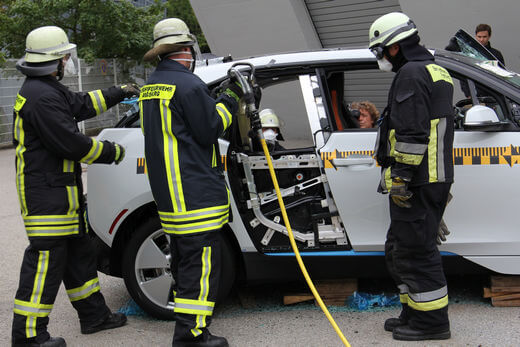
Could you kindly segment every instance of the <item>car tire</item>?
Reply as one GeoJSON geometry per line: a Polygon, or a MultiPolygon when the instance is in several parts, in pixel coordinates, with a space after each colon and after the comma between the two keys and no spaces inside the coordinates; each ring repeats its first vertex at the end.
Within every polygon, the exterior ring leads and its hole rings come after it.
{"type": "MultiPolygon", "coordinates": [[[[122,274],[128,291],[136,303],[148,314],[159,319],[170,320],[174,319],[173,279],[171,275],[170,265],[169,236],[163,232],[159,218],[155,216],[148,219],[136,228],[126,246],[123,256],[122,274]]],[[[236,264],[235,257],[230,243],[225,236],[222,236],[222,268],[218,298],[218,302],[228,296],[234,284],[236,273],[236,264]]]]}

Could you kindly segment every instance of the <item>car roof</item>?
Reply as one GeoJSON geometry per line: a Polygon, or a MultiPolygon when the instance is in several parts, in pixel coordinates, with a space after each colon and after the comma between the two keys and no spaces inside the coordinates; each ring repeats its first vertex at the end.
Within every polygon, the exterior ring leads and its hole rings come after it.
{"type": "MultiPolygon", "coordinates": [[[[209,84],[223,78],[227,75],[227,71],[235,64],[244,62],[253,64],[256,69],[271,68],[278,68],[297,65],[301,64],[306,65],[323,64],[325,65],[349,61],[354,62],[358,61],[363,62],[377,61],[375,57],[368,48],[333,48],[328,49],[283,53],[270,54],[259,56],[244,58],[227,62],[222,62],[222,58],[210,60],[199,61],[197,66],[195,72],[204,82],[209,84]]],[[[451,52],[441,51],[443,56],[451,56],[451,52]]],[[[437,55],[435,50],[430,50],[431,54],[437,55]]]]}
{"type": "Polygon", "coordinates": [[[202,62],[208,64],[204,66],[197,65],[195,72],[204,82],[209,83],[213,82],[222,78],[226,75],[230,67],[237,63],[243,62],[252,63],[257,69],[282,67],[290,65],[306,64],[331,63],[343,61],[375,61],[375,58],[368,48],[356,48],[352,49],[326,49],[310,51],[283,53],[274,54],[245,58],[240,59],[224,63],[220,62],[213,63],[209,60],[202,62]]]}

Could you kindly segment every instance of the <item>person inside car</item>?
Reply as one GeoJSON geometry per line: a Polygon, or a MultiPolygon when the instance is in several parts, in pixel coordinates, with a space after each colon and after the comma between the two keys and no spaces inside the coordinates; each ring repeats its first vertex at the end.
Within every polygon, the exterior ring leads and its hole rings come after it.
{"type": "MultiPolygon", "coordinates": [[[[271,108],[267,108],[260,111],[259,115],[262,127],[263,136],[270,151],[275,151],[286,150],[283,146],[279,144],[279,141],[284,141],[283,135],[281,134],[280,127],[280,121],[278,117],[271,108]]],[[[259,140],[255,133],[253,136],[253,151],[258,152],[262,152],[263,150],[259,140]]]]}
{"type": "Polygon", "coordinates": [[[359,112],[358,120],[359,124],[359,128],[375,128],[377,125],[377,121],[379,118],[380,113],[375,105],[369,101],[362,101],[358,102],[354,102],[349,106],[353,110],[358,110],[359,112]]]}

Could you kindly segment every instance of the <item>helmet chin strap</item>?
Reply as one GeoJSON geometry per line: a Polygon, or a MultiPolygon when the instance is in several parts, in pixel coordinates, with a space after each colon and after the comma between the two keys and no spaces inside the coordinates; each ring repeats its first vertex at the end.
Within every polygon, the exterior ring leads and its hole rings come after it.
{"type": "Polygon", "coordinates": [[[59,59],[57,70],[57,74],[56,76],[58,81],[61,81],[63,79],[64,75],[64,68],[63,59],[59,59]]]}

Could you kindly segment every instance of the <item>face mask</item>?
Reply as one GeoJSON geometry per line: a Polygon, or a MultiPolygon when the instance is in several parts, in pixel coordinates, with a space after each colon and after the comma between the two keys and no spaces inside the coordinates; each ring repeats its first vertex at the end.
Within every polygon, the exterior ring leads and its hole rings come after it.
{"type": "Polygon", "coordinates": [[[275,141],[278,134],[273,130],[271,129],[269,129],[265,131],[264,130],[263,135],[265,140],[270,142],[274,142],[275,141]]]}
{"type": "Polygon", "coordinates": [[[76,74],[76,70],[74,62],[72,58],[69,58],[66,62],[64,68],[64,75],[69,77],[72,76],[76,74]]]}
{"type": "Polygon", "coordinates": [[[387,72],[391,72],[393,67],[392,63],[390,63],[387,59],[383,57],[382,59],[378,59],[377,62],[380,70],[387,72]]]}
{"type": "MultiPolygon", "coordinates": [[[[194,60],[193,58],[189,59],[185,58],[175,58],[171,60],[174,60],[178,62],[183,61],[191,62],[190,63],[190,65],[188,69],[191,71],[193,71],[194,65],[194,60]]],[[[167,56],[168,58],[174,55],[187,54],[193,55],[192,54],[190,50],[190,52],[186,52],[182,51],[184,52],[178,52],[172,53],[167,56]]]]}

